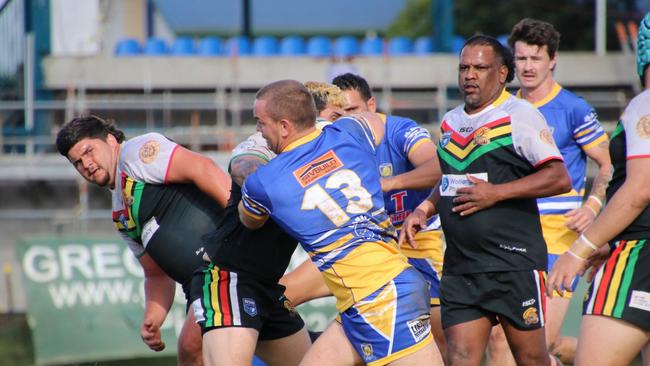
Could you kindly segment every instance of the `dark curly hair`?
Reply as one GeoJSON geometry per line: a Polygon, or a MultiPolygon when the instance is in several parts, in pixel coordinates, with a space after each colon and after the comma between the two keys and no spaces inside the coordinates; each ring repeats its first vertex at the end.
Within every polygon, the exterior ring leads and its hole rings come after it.
{"type": "Polygon", "coordinates": [[[530,18],[524,18],[514,26],[508,39],[508,44],[511,49],[514,50],[514,46],[517,41],[521,41],[527,44],[540,47],[547,46],[547,51],[550,58],[553,59],[559,47],[561,35],[554,27],[552,24],[547,22],[530,18]]]}
{"type": "Polygon", "coordinates": [[[56,148],[61,155],[67,157],[69,150],[78,142],[86,138],[96,138],[105,141],[109,134],[114,136],[118,143],[122,143],[125,139],[124,133],[116,128],[113,121],[103,119],[93,115],[75,117],[65,124],[57,134],[56,143],[56,148]]]}

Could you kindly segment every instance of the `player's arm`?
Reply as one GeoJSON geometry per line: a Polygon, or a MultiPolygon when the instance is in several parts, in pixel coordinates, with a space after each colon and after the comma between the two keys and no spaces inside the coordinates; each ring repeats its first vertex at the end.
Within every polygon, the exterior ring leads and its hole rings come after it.
{"type": "Polygon", "coordinates": [[[237,185],[242,186],[245,179],[251,174],[256,171],[259,166],[265,165],[267,161],[257,156],[253,155],[242,155],[236,157],[231,160],[230,165],[230,174],[232,179],[237,185]]]}
{"type": "Polygon", "coordinates": [[[292,271],[286,274],[280,279],[279,283],[286,287],[285,296],[291,301],[292,305],[297,306],[313,299],[333,295],[325,283],[323,277],[317,267],[308,259],[292,271]]]}
{"type": "Polygon", "coordinates": [[[267,215],[259,216],[252,213],[245,208],[243,201],[240,201],[238,208],[239,216],[240,220],[244,226],[250,229],[257,229],[263,226],[266,221],[267,221],[268,217],[267,215]]]}
{"type": "Polygon", "coordinates": [[[168,276],[162,270],[146,252],[138,258],[143,268],[145,277],[144,282],[145,306],[143,322],[140,329],[142,341],[155,351],[160,351],[165,348],[165,344],[161,338],[160,328],[166,317],[173,302],[176,283],[168,276]]]}
{"type": "Polygon", "coordinates": [[[582,232],[591,224],[602,208],[603,202],[605,202],[605,192],[611,178],[612,167],[611,166],[611,160],[609,152],[609,142],[606,135],[604,135],[605,140],[591,148],[584,150],[585,154],[597,164],[599,168],[597,175],[594,179],[590,193],[586,201],[582,207],[571,211],[566,215],[570,218],[567,222],[567,227],[578,232],[582,232]]]}
{"type": "Polygon", "coordinates": [[[437,204],[440,198],[439,184],[436,184],[429,196],[422,202],[415,209],[405,220],[400,231],[399,242],[400,246],[407,242],[412,247],[416,249],[415,234],[427,226],[427,222],[428,218],[437,213],[437,204]]]}
{"type": "Polygon", "coordinates": [[[168,169],[166,180],[167,183],[192,183],[208,195],[224,208],[227,204],[230,194],[230,189],[231,181],[229,176],[221,169],[208,157],[178,146],[171,159],[168,169]]]}
{"type": "Polygon", "coordinates": [[[571,188],[571,182],[565,164],[560,160],[553,159],[545,162],[538,166],[535,172],[529,175],[507,183],[493,184],[467,174],[468,179],[474,186],[460,188],[456,191],[459,196],[453,199],[455,205],[452,211],[464,216],[468,215],[489,207],[500,201],[519,198],[535,198],[556,195],[568,192],[571,188]]]}
{"type": "Polygon", "coordinates": [[[436,154],[436,149],[435,144],[428,138],[422,140],[410,153],[408,159],[414,167],[412,170],[395,176],[381,179],[382,191],[386,192],[395,189],[423,189],[432,188],[441,177],[441,172],[438,160],[436,154]]]}
{"type": "Polygon", "coordinates": [[[650,158],[636,158],[627,160],[626,167],[626,180],[606,205],[604,209],[596,219],[570,248],[567,252],[560,257],[554,266],[549,276],[547,287],[547,292],[557,291],[561,293],[564,288],[569,288],[570,283],[577,273],[583,273],[587,263],[586,259],[597,249],[605,245],[613,238],[629,226],[650,203],[650,185],[646,182],[650,182],[650,158]]]}

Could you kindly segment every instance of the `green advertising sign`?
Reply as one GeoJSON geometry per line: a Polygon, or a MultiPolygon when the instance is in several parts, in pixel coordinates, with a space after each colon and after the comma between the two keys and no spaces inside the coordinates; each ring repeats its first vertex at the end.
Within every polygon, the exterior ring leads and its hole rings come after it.
{"type": "MultiPolygon", "coordinates": [[[[27,301],[28,318],[33,337],[36,364],[43,365],[175,355],[176,341],[185,319],[185,297],[178,285],[174,305],[163,325],[162,337],[168,347],[158,354],[150,350],[140,339],[139,332],[144,309],[143,274],[140,264],[120,238],[109,236],[51,236],[24,238],[17,245],[18,260],[21,264],[27,301]]],[[[334,299],[330,297],[305,304],[298,308],[310,330],[322,330],[335,316],[334,299]]],[[[296,250],[290,268],[295,267],[307,257],[302,250],[296,250]]]]}

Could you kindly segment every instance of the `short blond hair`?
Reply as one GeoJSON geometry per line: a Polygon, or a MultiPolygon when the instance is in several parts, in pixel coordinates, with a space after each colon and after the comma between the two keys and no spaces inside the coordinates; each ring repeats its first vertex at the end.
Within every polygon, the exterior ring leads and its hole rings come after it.
{"type": "Polygon", "coordinates": [[[325,109],[329,104],[340,108],[344,108],[346,104],[346,100],[342,90],[337,86],[332,84],[321,82],[309,81],[303,84],[312,96],[316,105],[316,108],[319,113],[325,109]]]}

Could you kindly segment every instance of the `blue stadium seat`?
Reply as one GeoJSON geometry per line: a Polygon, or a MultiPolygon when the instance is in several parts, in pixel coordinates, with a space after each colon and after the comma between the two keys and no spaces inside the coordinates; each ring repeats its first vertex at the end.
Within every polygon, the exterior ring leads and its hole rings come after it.
{"type": "Polygon", "coordinates": [[[509,34],[502,34],[497,37],[497,39],[503,46],[508,47],[508,40],[509,34]]]}
{"type": "Polygon", "coordinates": [[[371,38],[366,38],[362,41],[361,46],[361,54],[368,56],[377,56],[383,54],[383,39],[378,37],[371,38]]]}
{"type": "Polygon", "coordinates": [[[166,55],[168,51],[166,43],[163,39],[154,37],[147,40],[144,47],[144,54],[149,55],[166,55]]]}
{"type": "Polygon", "coordinates": [[[174,41],[172,45],[171,50],[172,55],[179,56],[185,56],[192,55],[196,54],[196,51],[193,38],[187,37],[179,37],[174,41]]]}
{"type": "Polygon", "coordinates": [[[337,57],[351,57],[357,55],[359,52],[359,47],[358,42],[356,38],[351,36],[341,36],[335,40],[334,45],[334,55],[337,57]]]}
{"type": "Polygon", "coordinates": [[[422,36],[417,38],[414,44],[414,53],[418,55],[427,55],[433,53],[435,49],[432,37],[422,36]]]}
{"type": "Polygon", "coordinates": [[[299,36],[287,36],[281,40],[280,47],[280,54],[286,56],[293,56],[304,55],[306,51],[305,43],[303,38],[299,36]]]}
{"type": "Polygon", "coordinates": [[[235,54],[240,55],[251,55],[251,46],[250,42],[248,38],[243,36],[236,36],[228,39],[226,46],[225,55],[231,56],[235,54]]]}
{"type": "Polygon", "coordinates": [[[141,51],[139,42],[135,39],[131,38],[127,38],[121,40],[116,44],[114,52],[115,56],[129,56],[140,55],[141,51]]]}
{"type": "Polygon", "coordinates": [[[219,56],[223,54],[222,47],[222,42],[220,38],[214,37],[207,37],[203,38],[199,44],[199,48],[198,53],[200,56],[209,57],[219,56]]]}
{"type": "Polygon", "coordinates": [[[389,54],[394,55],[400,55],[411,54],[413,51],[413,46],[412,42],[408,37],[394,37],[389,40],[388,49],[389,54]]]}
{"type": "Polygon", "coordinates": [[[307,50],[307,55],[315,57],[327,57],[331,55],[332,51],[331,44],[329,38],[322,36],[315,36],[308,39],[307,50]]]}
{"type": "Polygon", "coordinates": [[[452,53],[456,54],[460,54],[460,50],[461,51],[466,40],[464,37],[458,35],[454,35],[452,39],[452,46],[451,44],[452,49],[452,53]]]}
{"type": "Polygon", "coordinates": [[[271,36],[262,36],[255,39],[253,45],[253,55],[258,56],[273,56],[278,54],[279,48],[278,42],[276,38],[271,36]]]}

